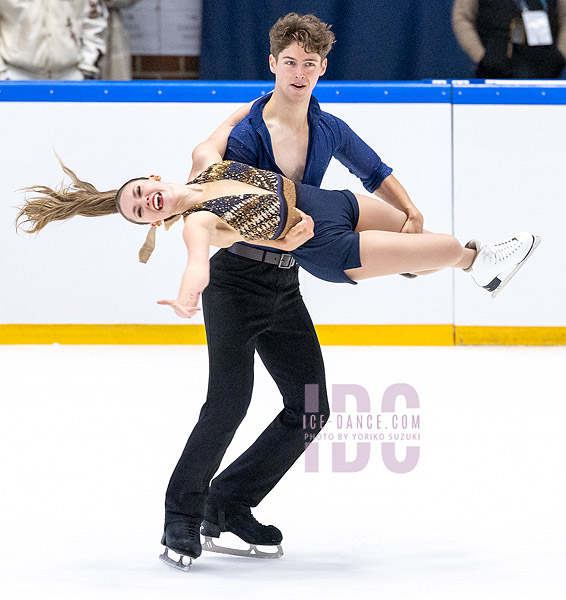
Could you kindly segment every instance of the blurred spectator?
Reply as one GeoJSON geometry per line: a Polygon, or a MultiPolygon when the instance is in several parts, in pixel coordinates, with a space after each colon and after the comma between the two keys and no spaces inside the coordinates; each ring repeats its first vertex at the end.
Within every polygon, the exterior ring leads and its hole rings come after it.
{"type": "Polygon", "coordinates": [[[554,78],[559,77],[565,65],[566,47],[566,0],[455,0],[452,15],[453,28],[461,47],[477,65],[476,78],[554,78]]]}
{"type": "Polygon", "coordinates": [[[120,11],[136,4],[140,0],[104,0],[109,11],[108,26],[106,33],[106,53],[100,64],[101,78],[107,80],[132,80],[132,75],[131,54],[129,44],[129,40],[127,32],[122,23],[120,11]]]}
{"type": "Polygon", "coordinates": [[[102,0],[0,0],[0,79],[27,80],[53,79],[62,80],[99,79],[98,61],[105,52],[104,34],[107,24],[108,12],[102,0]]]}

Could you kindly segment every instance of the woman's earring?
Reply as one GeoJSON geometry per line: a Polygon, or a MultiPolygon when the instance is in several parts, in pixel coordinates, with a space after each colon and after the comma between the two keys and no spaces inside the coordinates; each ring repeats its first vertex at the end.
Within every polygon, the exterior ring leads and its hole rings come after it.
{"type": "Polygon", "coordinates": [[[149,177],[150,179],[154,179],[156,181],[161,181],[161,177],[158,175],[150,175],[149,177]]]}
{"type": "Polygon", "coordinates": [[[151,224],[152,227],[157,227],[162,225],[162,221],[157,221],[152,223],[151,224]]]}

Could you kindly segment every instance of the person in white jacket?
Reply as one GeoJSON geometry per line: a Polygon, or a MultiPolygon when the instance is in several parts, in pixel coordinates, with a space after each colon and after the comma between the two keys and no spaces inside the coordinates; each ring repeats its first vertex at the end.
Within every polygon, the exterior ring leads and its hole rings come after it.
{"type": "Polygon", "coordinates": [[[109,12],[108,25],[105,37],[106,41],[106,53],[100,63],[101,79],[108,80],[132,80],[132,60],[128,33],[122,22],[121,11],[131,7],[141,0],[104,0],[106,6],[109,12]]]}
{"type": "Polygon", "coordinates": [[[98,62],[105,52],[104,36],[108,18],[108,12],[102,0],[0,0],[0,80],[41,80],[45,79],[72,80],[95,79],[99,78],[98,62]]]}

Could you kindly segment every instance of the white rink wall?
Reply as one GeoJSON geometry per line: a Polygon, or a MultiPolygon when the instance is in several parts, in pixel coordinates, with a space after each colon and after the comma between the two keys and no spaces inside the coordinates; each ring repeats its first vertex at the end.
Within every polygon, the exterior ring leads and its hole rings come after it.
{"type": "Polygon", "coordinates": [[[456,105],[454,109],[454,211],[455,235],[464,240],[480,235],[493,239],[526,230],[542,236],[542,243],[528,264],[506,290],[492,302],[488,295],[475,294],[471,282],[464,277],[457,277],[454,296],[455,316],[457,325],[518,326],[564,326],[566,322],[566,255],[562,247],[566,217],[566,106],[516,105],[456,105]]]}
{"type": "MultiPolygon", "coordinates": [[[[542,236],[544,242],[522,273],[495,302],[461,273],[445,272],[411,281],[396,276],[350,286],[324,283],[302,273],[302,292],[316,324],[427,324],[545,326],[566,326],[565,258],[560,249],[562,224],[566,221],[563,176],[566,147],[566,89],[549,87],[540,104],[516,103],[521,91],[506,89],[487,105],[483,96],[499,86],[460,86],[464,97],[454,94],[454,104],[446,100],[432,101],[423,84],[359,84],[356,89],[372,101],[352,102],[352,86],[327,84],[316,92],[323,108],[344,119],[391,167],[425,217],[428,230],[454,233],[463,242],[475,238],[498,241],[526,228],[542,236]],[[333,92],[348,100],[334,103],[333,92]]],[[[4,143],[0,146],[4,192],[0,208],[4,292],[0,302],[0,324],[180,324],[172,312],[156,304],[156,299],[176,297],[186,257],[179,223],[168,232],[158,230],[156,251],[147,265],[138,264],[137,253],[148,231],[116,216],[93,219],[79,218],[49,226],[37,236],[16,235],[13,222],[23,194],[18,189],[33,184],[57,185],[64,179],[53,150],[82,178],[102,189],[113,189],[132,177],[159,173],[164,180],[184,182],[190,170],[192,148],[242,103],[259,95],[260,87],[225,86],[227,100],[211,95],[209,101],[191,96],[191,83],[176,85],[187,90],[188,101],[105,101],[103,83],[72,85],[82,93],[78,101],[58,101],[61,83],[54,86],[54,101],[24,101],[21,96],[28,90],[32,99],[38,90],[8,84],[0,85],[0,113],[4,143]]],[[[322,186],[364,192],[358,180],[334,160],[322,186]]],[[[121,84],[132,97],[150,84],[121,84]]],[[[436,86],[448,97],[459,86],[436,86]]]]}

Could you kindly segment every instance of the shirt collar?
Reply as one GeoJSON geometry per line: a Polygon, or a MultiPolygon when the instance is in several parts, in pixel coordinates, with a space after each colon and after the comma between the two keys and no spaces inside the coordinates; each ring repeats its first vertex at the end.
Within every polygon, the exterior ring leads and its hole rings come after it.
{"type": "MultiPolygon", "coordinates": [[[[259,130],[263,126],[265,126],[263,119],[263,110],[265,105],[271,97],[272,91],[255,101],[250,110],[249,117],[251,124],[254,129],[259,130]]],[[[317,127],[316,126],[320,117],[321,111],[318,101],[312,94],[311,96],[308,109],[308,117],[309,125],[317,127]]]]}

